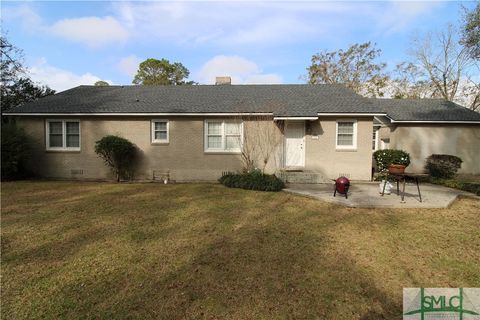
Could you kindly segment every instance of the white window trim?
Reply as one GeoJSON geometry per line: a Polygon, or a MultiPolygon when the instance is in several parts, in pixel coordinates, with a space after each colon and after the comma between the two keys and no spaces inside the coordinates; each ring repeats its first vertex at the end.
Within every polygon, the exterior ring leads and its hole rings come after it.
{"type": "Polygon", "coordinates": [[[45,123],[45,138],[46,150],[49,151],[80,151],[81,149],[81,124],[79,119],[47,119],[45,123]],[[79,147],[67,147],[66,140],[66,122],[78,122],[79,126],[79,147]],[[62,122],[62,143],[63,147],[50,147],[50,122],[62,122]]]}
{"type": "Polygon", "coordinates": [[[335,144],[337,150],[356,150],[357,148],[357,120],[355,119],[337,119],[336,122],[335,144]],[[352,122],[353,124],[353,145],[348,146],[342,145],[338,145],[338,123],[340,122],[352,122]]]}
{"type": "Polygon", "coordinates": [[[169,120],[167,119],[152,119],[151,122],[151,142],[154,144],[165,143],[169,143],[169,120]],[[166,123],[166,127],[167,135],[166,139],[155,139],[155,123],[157,122],[164,122],[166,123]]]}
{"type": "Polygon", "coordinates": [[[373,129],[373,131],[375,135],[375,148],[372,150],[375,151],[379,150],[379,132],[381,128],[380,126],[374,126],[373,129]]]}
{"type": "Polygon", "coordinates": [[[225,132],[225,122],[230,122],[236,120],[222,119],[205,119],[204,122],[204,153],[240,153],[243,145],[243,141],[244,137],[243,132],[243,121],[239,121],[240,125],[240,148],[234,149],[225,149],[225,143],[227,134],[225,132]],[[222,138],[221,143],[221,148],[208,148],[208,123],[213,122],[221,123],[221,134],[222,138]]]}

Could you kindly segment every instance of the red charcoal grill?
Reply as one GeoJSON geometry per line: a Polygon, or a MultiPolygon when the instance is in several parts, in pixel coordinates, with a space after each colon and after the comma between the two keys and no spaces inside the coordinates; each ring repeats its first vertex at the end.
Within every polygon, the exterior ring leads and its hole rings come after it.
{"type": "Polygon", "coordinates": [[[341,194],[344,194],[346,199],[348,199],[348,192],[350,184],[350,183],[349,179],[343,176],[342,176],[332,181],[335,181],[334,197],[335,197],[337,192],[341,194]]]}

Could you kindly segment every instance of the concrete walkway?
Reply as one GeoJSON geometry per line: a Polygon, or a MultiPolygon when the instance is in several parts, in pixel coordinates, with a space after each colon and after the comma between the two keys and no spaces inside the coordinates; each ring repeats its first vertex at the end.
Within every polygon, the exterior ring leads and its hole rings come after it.
{"type": "Polygon", "coordinates": [[[337,197],[333,197],[334,188],[333,184],[289,184],[283,191],[315,198],[319,200],[336,203],[350,207],[390,208],[446,208],[460,195],[471,197],[480,198],[470,193],[437,185],[423,183],[419,184],[422,197],[422,202],[420,202],[416,186],[414,183],[407,183],[405,189],[405,201],[401,203],[401,196],[396,194],[396,188],[392,188],[392,194],[382,196],[379,192],[379,183],[369,183],[353,182],[349,190],[348,199],[343,195],[337,193],[337,197]]]}

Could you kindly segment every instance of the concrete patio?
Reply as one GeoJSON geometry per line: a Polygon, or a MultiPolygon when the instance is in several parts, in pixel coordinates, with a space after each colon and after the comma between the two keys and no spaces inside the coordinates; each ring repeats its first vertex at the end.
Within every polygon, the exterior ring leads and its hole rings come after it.
{"type": "Polygon", "coordinates": [[[339,204],[350,207],[389,208],[446,208],[460,195],[471,197],[480,198],[470,193],[437,185],[424,183],[420,184],[420,189],[422,197],[422,202],[420,202],[416,185],[413,183],[407,183],[405,189],[405,196],[403,204],[400,195],[397,195],[396,187],[392,189],[392,194],[382,196],[379,192],[379,182],[366,183],[364,182],[352,182],[348,195],[348,199],[343,195],[337,193],[336,197],[333,196],[334,187],[333,184],[289,184],[284,191],[314,198],[320,200],[339,204]]]}

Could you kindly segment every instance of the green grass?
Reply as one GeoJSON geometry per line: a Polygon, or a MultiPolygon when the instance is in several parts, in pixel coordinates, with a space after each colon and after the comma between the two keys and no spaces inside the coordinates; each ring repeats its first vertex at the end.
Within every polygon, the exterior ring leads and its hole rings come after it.
{"type": "Polygon", "coordinates": [[[401,319],[403,287],[480,287],[480,201],[472,199],[461,199],[448,209],[351,209],[285,193],[267,193],[225,188],[221,185],[203,184],[170,185],[150,184],[120,184],[65,182],[14,182],[2,184],[2,315],[4,319],[151,319],[316,319],[401,319]]]}

